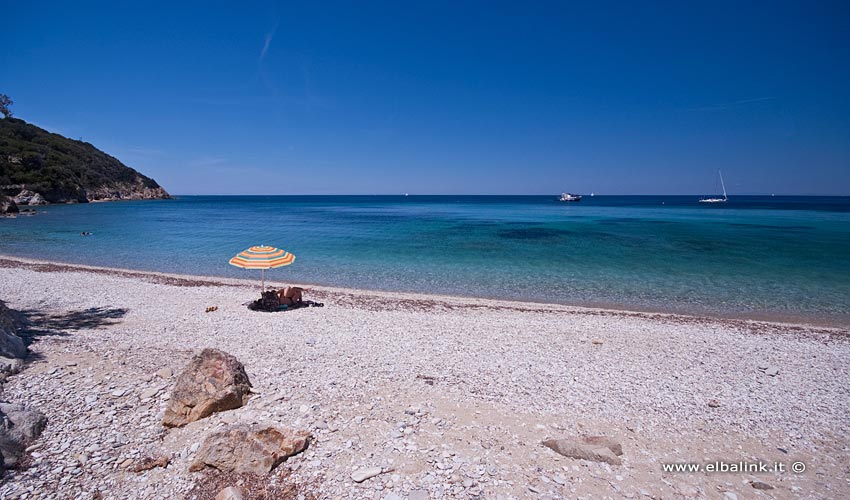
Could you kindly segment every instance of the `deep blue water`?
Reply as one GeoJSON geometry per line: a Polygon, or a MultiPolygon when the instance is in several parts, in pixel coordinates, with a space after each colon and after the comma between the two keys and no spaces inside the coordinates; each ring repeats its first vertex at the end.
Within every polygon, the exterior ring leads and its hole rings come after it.
{"type": "Polygon", "coordinates": [[[39,216],[0,219],[0,253],[67,262],[179,273],[249,278],[260,273],[229,267],[227,259],[248,246],[260,243],[284,248],[298,256],[294,265],[266,272],[269,279],[374,289],[409,291],[757,317],[800,317],[827,323],[850,325],[850,198],[806,197],[734,197],[723,206],[698,204],[696,196],[596,196],[577,203],[560,203],[550,196],[315,196],[241,197],[187,196],[167,201],[123,202],[43,207],[39,216]]]}

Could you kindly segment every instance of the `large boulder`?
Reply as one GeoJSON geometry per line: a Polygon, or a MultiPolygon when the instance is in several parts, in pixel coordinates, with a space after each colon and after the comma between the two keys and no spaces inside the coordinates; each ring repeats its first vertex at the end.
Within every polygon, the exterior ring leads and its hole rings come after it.
{"type": "Polygon", "coordinates": [[[10,331],[0,327],[0,357],[7,358],[15,358],[22,359],[26,357],[27,349],[22,339],[10,331]]]}
{"type": "Polygon", "coordinates": [[[26,447],[34,441],[42,432],[47,422],[46,417],[38,411],[29,409],[23,406],[6,403],[0,403],[0,457],[2,457],[2,465],[6,468],[16,467],[24,453],[26,447]]]}
{"type": "Polygon", "coordinates": [[[622,447],[619,443],[609,438],[601,436],[587,436],[589,437],[558,439],[552,439],[543,442],[543,445],[562,455],[575,459],[580,459],[607,463],[613,465],[621,465],[621,460],[619,457],[623,454],[622,447]]]}
{"type": "Polygon", "coordinates": [[[7,214],[18,213],[19,209],[17,205],[14,200],[0,193],[0,215],[7,214]]]}
{"type": "Polygon", "coordinates": [[[35,192],[25,189],[23,189],[19,194],[14,197],[14,202],[18,205],[43,205],[48,203],[43,197],[40,193],[35,192]]]}
{"type": "Polygon", "coordinates": [[[27,349],[23,340],[15,334],[19,325],[16,313],[8,308],[1,300],[0,302],[0,357],[5,358],[15,358],[22,359],[26,357],[27,353],[27,349]]]}
{"type": "Polygon", "coordinates": [[[266,474],[289,457],[302,451],[308,446],[310,435],[307,431],[283,430],[267,425],[257,425],[235,424],[210,434],[204,441],[189,469],[194,472],[210,467],[226,472],[266,474]]]}
{"type": "Polygon", "coordinates": [[[238,408],[244,405],[250,396],[251,384],[242,364],[233,356],[219,350],[205,349],[193,358],[190,363],[179,376],[171,395],[162,423],[167,427],[179,427],[208,416],[213,413],[238,408]]]}
{"type": "Polygon", "coordinates": [[[8,358],[0,355],[0,382],[4,381],[6,376],[19,373],[22,370],[24,363],[23,359],[17,358],[8,358]]]}

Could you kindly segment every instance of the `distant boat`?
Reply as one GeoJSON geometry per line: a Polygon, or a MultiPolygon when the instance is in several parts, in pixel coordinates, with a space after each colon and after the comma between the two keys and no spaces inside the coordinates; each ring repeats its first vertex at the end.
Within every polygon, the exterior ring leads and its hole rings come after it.
{"type": "Polygon", "coordinates": [[[559,201],[564,202],[577,202],[581,200],[583,196],[574,194],[563,192],[560,196],[559,201]]]}
{"type": "Polygon", "coordinates": [[[698,201],[701,203],[724,203],[728,201],[728,197],[725,189],[725,185],[723,180],[721,171],[719,169],[718,172],[723,192],[723,198],[703,198],[698,201]]]}

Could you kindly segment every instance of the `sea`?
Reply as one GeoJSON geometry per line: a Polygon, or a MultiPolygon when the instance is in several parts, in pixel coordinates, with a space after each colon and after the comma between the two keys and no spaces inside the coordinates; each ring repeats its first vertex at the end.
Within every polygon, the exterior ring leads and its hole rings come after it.
{"type": "Polygon", "coordinates": [[[696,196],[596,196],[571,203],[558,202],[555,196],[177,196],[174,200],[134,201],[37,207],[37,215],[0,219],[0,254],[61,262],[196,275],[260,279],[260,272],[230,267],[228,259],[251,245],[269,245],[284,249],[297,256],[292,266],[266,271],[267,280],[377,290],[415,292],[637,310],[790,321],[839,326],[850,326],[850,197],[733,196],[724,204],[699,204],[696,196]]]}

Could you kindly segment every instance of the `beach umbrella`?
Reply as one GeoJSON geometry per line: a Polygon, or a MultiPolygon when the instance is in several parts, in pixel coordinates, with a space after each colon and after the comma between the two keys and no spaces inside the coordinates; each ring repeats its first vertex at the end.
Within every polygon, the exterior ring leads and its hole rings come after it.
{"type": "Polygon", "coordinates": [[[295,256],[287,251],[273,247],[261,245],[262,246],[253,246],[238,254],[230,259],[229,263],[234,266],[245,269],[260,269],[262,272],[262,290],[265,291],[264,282],[264,271],[268,269],[281,267],[289,265],[295,260],[295,256]]]}

